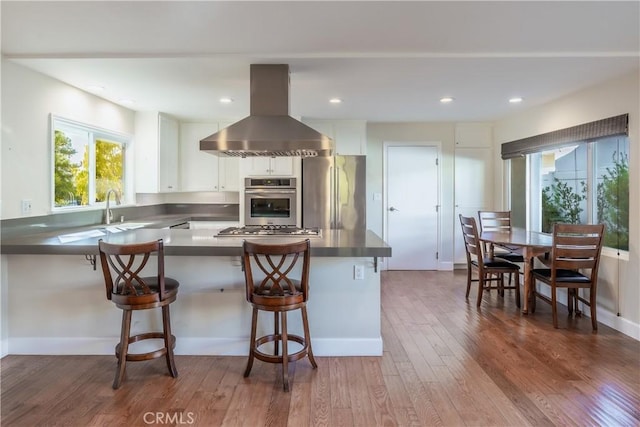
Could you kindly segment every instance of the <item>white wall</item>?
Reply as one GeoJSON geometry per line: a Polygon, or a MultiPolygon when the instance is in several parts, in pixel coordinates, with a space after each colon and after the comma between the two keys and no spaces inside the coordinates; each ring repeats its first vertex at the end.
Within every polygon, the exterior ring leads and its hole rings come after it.
{"type": "Polygon", "coordinates": [[[50,214],[51,167],[50,114],[56,115],[109,130],[134,135],[134,112],[14,63],[2,58],[2,86],[1,101],[3,106],[2,113],[2,204],[0,218],[5,219],[21,217],[21,199],[32,199],[32,216],[50,214]]]}
{"type": "MultiPolygon", "coordinates": [[[[630,216],[630,248],[627,262],[623,257],[619,264],[616,258],[604,257],[601,265],[598,298],[602,297],[598,312],[599,320],[640,340],[640,288],[638,279],[640,275],[640,222],[636,212],[640,212],[640,70],[620,77],[562,98],[542,106],[529,109],[496,122],[494,129],[496,151],[500,153],[500,144],[510,141],[627,113],[629,114],[630,164],[630,212],[635,213],[630,216]]],[[[498,188],[502,186],[500,181],[498,188]]]]}

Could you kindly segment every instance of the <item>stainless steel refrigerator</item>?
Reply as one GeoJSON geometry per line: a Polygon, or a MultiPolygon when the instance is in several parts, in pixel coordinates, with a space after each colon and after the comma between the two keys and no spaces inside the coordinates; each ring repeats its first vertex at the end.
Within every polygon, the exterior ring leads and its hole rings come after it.
{"type": "Polygon", "coordinates": [[[302,159],[302,225],[306,228],[318,227],[324,229],[366,230],[366,157],[358,155],[348,156],[318,157],[306,158],[302,159]]]}

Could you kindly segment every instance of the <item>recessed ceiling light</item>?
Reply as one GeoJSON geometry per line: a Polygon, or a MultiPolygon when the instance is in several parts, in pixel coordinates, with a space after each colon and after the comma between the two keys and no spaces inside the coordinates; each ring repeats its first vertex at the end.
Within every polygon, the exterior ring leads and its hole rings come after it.
{"type": "Polygon", "coordinates": [[[91,91],[92,92],[102,92],[106,89],[105,88],[104,86],[96,85],[89,85],[88,87],[87,85],[87,90],[91,91]]]}
{"type": "Polygon", "coordinates": [[[523,98],[519,97],[513,97],[509,99],[509,103],[519,103],[523,101],[523,98]]]}
{"type": "Polygon", "coordinates": [[[342,103],[342,99],[338,98],[332,98],[328,101],[333,104],[338,104],[342,103]]]}
{"type": "Polygon", "coordinates": [[[444,97],[440,99],[440,102],[443,103],[450,103],[455,99],[452,97],[444,97]]]}
{"type": "Polygon", "coordinates": [[[118,100],[118,102],[124,105],[131,105],[135,104],[135,100],[128,98],[122,98],[118,100]]]}
{"type": "Polygon", "coordinates": [[[234,102],[233,101],[233,99],[229,97],[224,97],[220,98],[220,103],[226,104],[234,102]]]}

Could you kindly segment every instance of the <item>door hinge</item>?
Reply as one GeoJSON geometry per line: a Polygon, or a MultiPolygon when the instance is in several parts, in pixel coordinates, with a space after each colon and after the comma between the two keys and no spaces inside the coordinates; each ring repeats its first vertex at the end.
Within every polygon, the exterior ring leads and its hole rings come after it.
{"type": "Polygon", "coordinates": [[[437,214],[439,211],[439,205],[436,205],[435,208],[437,214]]]}
{"type": "Polygon", "coordinates": [[[439,164],[439,160],[440,159],[436,158],[435,161],[436,166],[440,165],[439,164]]]}
{"type": "Polygon", "coordinates": [[[440,259],[439,258],[439,252],[436,252],[436,260],[440,259]]]}

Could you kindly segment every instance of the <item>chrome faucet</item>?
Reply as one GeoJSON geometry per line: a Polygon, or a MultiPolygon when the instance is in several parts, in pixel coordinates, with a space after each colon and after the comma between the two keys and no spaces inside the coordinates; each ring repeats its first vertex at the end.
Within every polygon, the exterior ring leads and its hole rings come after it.
{"type": "Polygon", "coordinates": [[[110,207],[110,197],[112,193],[113,193],[115,197],[116,205],[120,205],[121,204],[120,193],[115,189],[109,189],[106,193],[105,197],[106,203],[105,218],[105,222],[108,226],[109,225],[113,219],[113,214],[110,207]]]}

